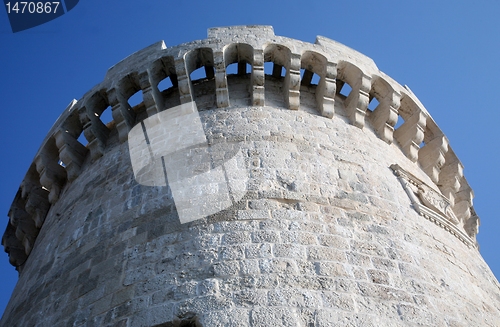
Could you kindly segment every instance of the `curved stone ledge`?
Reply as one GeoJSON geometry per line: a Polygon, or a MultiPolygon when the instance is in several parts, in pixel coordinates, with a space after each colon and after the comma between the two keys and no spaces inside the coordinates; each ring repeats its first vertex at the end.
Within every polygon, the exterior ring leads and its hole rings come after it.
{"type": "Polygon", "coordinates": [[[399,84],[379,70],[373,60],[337,42],[318,36],[314,44],[274,35],[272,26],[234,26],[209,29],[207,39],[192,42],[169,48],[161,41],[131,55],[109,69],[102,83],[98,84],[77,101],[73,100],[49,131],[23,181],[9,212],[10,219],[2,241],[13,265],[20,268],[28,256],[51,205],[55,203],[66,184],[76,180],[83,165],[87,162],[91,164],[104,154],[110,135],[116,132],[120,142],[125,142],[130,129],[144,119],[179,104],[196,101],[200,110],[242,105],[264,106],[274,100],[291,110],[300,110],[301,88],[305,87],[314,92],[318,114],[328,119],[346,118],[354,127],[372,129],[385,143],[397,145],[410,161],[427,174],[434,185],[429,185],[449,200],[451,210],[461,223],[454,235],[464,235],[474,246],[479,220],[472,206],[473,193],[463,174],[463,166],[449,145],[448,139],[410,89],[399,84]],[[248,76],[248,89],[241,94],[230,92],[231,80],[225,69],[232,64],[237,64],[237,76],[248,76]],[[129,103],[129,98],[137,92],[142,92],[143,102],[133,107],[129,103]],[[105,124],[100,118],[105,110],[112,110],[113,123],[105,124]],[[281,82],[281,89],[266,89],[266,82],[269,78],[281,82]],[[190,74],[203,66],[206,76],[192,81],[190,74]],[[160,91],[158,84],[169,78],[172,87],[160,91]],[[202,84],[209,92],[201,96],[196,91],[202,84]],[[375,98],[379,104],[372,111],[367,107],[375,98]],[[265,72],[267,61],[273,64],[272,72],[265,72]],[[82,133],[88,143],[84,145],[77,140],[82,133]],[[335,102],[342,102],[342,110],[337,110],[335,102]],[[350,93],[344,94],[346,85],[350,86],[350,93]],[[404,122],[396,128],[399,119],[404,122]],[[319,82],[313,82],[315,74],[319,82]]]}

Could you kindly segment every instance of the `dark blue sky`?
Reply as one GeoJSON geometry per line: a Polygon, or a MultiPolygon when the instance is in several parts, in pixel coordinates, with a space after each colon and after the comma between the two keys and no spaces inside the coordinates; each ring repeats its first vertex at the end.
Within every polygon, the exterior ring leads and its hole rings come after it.
{"type": "MultiPolygon", "coordinates": [[[[0,9],[0,107],[2,126],[0,133],[1,172],[0,227],[2,232],[7,223],[7,213],[18,187],[46,133],[72,99],[78,99],[96,84],[101,82],[108,68],[132,53],[163,39],[168,46],[206,37],[207,27],[254,24],[273,25],[276,34],[314,43],[316,35],[323,35],[349,46],[372,58],[381,70],[402,84],[407,84],[418,97],[450,140],[451,145],[465,167],[465,174],[476,195],[474,204],[481,221],[479,240],[482,255],[496,275],[500,277],[500,260],[497,253],[500,243],[500,224],[496,207],[500,177],[500,153],[496,141],[500,111],[496,102],[500,56],[500,1],[482,1],[480,5],[466,1],[309,1],[178,1],[156,0],[141,1],[113,0],[80,0],[79,4],[68,13],[46,24],[18,33],[12,33],[5,10],[0,9]]],[[[4,309],[17,278],[14,268],[8,264],[7,254],[0,256],[0,313],[4,309]]]]}

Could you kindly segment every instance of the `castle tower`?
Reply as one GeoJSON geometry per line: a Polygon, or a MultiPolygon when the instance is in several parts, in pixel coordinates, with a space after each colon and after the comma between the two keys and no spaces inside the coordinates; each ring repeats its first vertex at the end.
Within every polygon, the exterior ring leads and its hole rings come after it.
{"type": "Polygon", "coordinates": [[[47,134],[13,201],[2,242],[20,277],[0,326],[166,326],[308,326],[500,326],[500,285],[479,253],[476,238],[479,221],[472,204],[473,193],[463,174],[463,167],[442,131],[414,94],[380,71],[371,59],[343,45],[320,36],[313,44],[275,35],[271,26],[244,26],[209,29],[208,38],[169,48],[161,41],[131,55],[108,70],[105,79],[77,101],[72,101],[47,134]],[[136,93],[142,94],[142,102],[131,106],[129,99],[136,93]],[[112,122],[102,119],[111,110],[112,122]]]}

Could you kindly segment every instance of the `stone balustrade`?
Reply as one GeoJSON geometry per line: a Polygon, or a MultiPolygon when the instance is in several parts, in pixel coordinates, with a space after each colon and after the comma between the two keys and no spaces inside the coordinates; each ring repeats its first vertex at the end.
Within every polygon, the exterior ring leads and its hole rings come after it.
{"type": "Polygon", "coordinates": [[[92,164],[103,155],[112,131],[116,129],[120,142],[125,142],[130,129],[145,118],[179,104],[197,100],[193,89],[199,81],[191,81],[191,73],[202,66],[206,72],[202,82],[214,83],[213,103],[197,104],[201,110],[232,106],[226,67],[237,63],[239,76],[249,74],[249,105],[266,106],[266,78],[282,79],[282,94],[284,106],[291,110],[300,110],[301,86],[314,87],[318,113],[328,119],[335,119],[342,115],[354,126],[371,130],[386,143],[398,146],[408,159],[423,170],[435,184],[436,189],[449,199],[462,228],[474,242],[479,221],[472,206],[473,193],[463,174],[463,167],[449,145],[447,139],[427,111],[409,89],[399,84],[380,71],[371,59],[335,41],[320,37],[312,44],[274,35],[272,26],[236,26],[209,29],[207,39],[167,48],[163,40],[133,54],[108,70],[104,80],[77,101],[73,100],[48,133],[22,183],[9,212],[10,219],[2,241],[13,265],[19,268],[29,254],[51,204],[55,203],[67,183],[77,182],[80,169],[86,164],[92,164]],[[129,104],[129,98],[137,92],[142,92],[143,103],[134,107],[129,104]],[[100,119],[105,110],[112,110],[113,123],[106,124],[100,119]],[[173,87],[160,92],[159,84],[168,77],[173,87]],[[274,66],[272,74],[265,74],[265,62],[271,62],[274,66]],[[352,89],[348,95],[342,95],[341,89],[347,84],[352,89]],[[367,109],[373,98],[379,102],[374,110],[367,109]],[[88,144],[83,144],[78,141],[82,132],[88,144]],[[336,110],[335,101],[341,102],[342,111],[336,110]],[[318,75],[319,81],[316,85],[312,81],[314,75],[318,75]],[[404,121],[398,128],[398,120],[404,121]]]}

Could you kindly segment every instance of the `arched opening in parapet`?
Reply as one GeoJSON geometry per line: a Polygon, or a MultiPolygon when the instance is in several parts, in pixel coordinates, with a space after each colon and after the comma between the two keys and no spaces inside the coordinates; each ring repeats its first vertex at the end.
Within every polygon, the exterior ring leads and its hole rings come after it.
{"type": "Polygon", "coordinates": [[[90,126],[86,127],[91,129],[91,134],[100,141],[99,142],[105,143],[108,137],[110,130],[114,125],[112,117],[112,110],[104,91],[105,90],[100,90],[91,95],[85,102],[84,105],[86,112],[87,117],[90,121],[90,126]]]}
{"type": "Polygon", "coordinates": [[[158,111],[161,111],[165,109],[174,107],[180,105],[180,97],[178,88],[178,84],[177,75],[173,74],[173,75],[168,76],[161,80],[158,85],[159,92],[161,93],[163,103],[157,104],[159,106],[158,111]]]}
{"type": "Polygon", "coordinates": [[[89,102],[89,109],[93,112],[92,114],[96,117],[110,130],[113,126],[113,119],[112,110],[106,99],[99,93],[95,93],[92,98],[89,102]]]}
{"type": "Polygon", "coordinates": [[[154,99],[156,107],[156,110],[152,108],[152,112],[147,114],[148,116],[152,115],[156,112],[162,111],[166,109],[180,105],[180,96],[178,86],[178,80],[175,69],[175,65],[173,57],[164,57],[153,62],[151,69],[151,74],[154,81],[157,81],[157,85],[153,85],[151,86],[156,87],[161,96],[154,99]]]}
{"type": "Polygon", "coordinates": [[[251,78],[253,55],[253,49],[249,44],[237,43],[227,46],[224,50],[224,60],[226,68],[226,77],[228,88],[229,98],[231,106],[246,106],[251,104],[252,85],[251,78]]]}
{"type": "MultiPolygon", "coordinates": [[[[62,129],[61,130],[68,134],[72,138],[80,142],[76,144],[71,144],[70,147],[79,155],[84,157],[86,153],[86,149],[82,149],[79,145],[86,146],[88,142],[84,135],[83,130],[83,124],[76,108],[73,108],[75,114],[70,114],[64,121],[62,125],[62,129]]],[[[67,135],[63,138],[67,139],[67,135]]],[[[72,140],[68,142],[73,143],[72,140]]]]}
{"type": "MultiPolygon", "coordinates": [[[[51,158],[43,163],[51,172],[56,178],[62,187],[66,183],[67,177],[66,165],[60,157],[60,152],[56,144],[55,138],[51,136],[45,144],[43,148],[44,158],[51,158]],[[50,160],[51,162],[46,162],[50,160]],[[55,165],[53,164],[58,163],[55,165]]],[[[48,185],[41,185],[44,186],[48,185]]]]}
{"type": "Polygon", "coordinates": [[[213,67],[209,67],[208,69],[205,67],[200,67],[192,72],[190,75],[190,78],[193,84],[204,80],[209,79],[208,75],[212,77],[209,77],[213,79],[214,74],[213,67]]]}
{"type": "Polygon", "coordinates": [[[115,92],[119,92],[117,101],[119,102],[120,108],[120,114],[123,115],[124,119],[127,123],[127,124],[134,125],[138,122],[148,117],[147,116],[145,108],[143,101],[142,91],[139,85],[139,77],[135,74],[131,74],[126,76],[117,84],[115,92]],[[120,97],[127,101],[126,103],[120,102],[121,101],[120,97]],[[125,108],[121,107],[125,105],[125,108]]]}
{"type": "Polygon", "coordinates": [[[336,82],[336,94],[339,95],[343,96],[344,100],[348,97],[352,90],[352,87],[347,83],[339,79],[337,79],[336,82]]]}
{"type": "Polygon", "coordinates": [[[378,107],[379,103],[378,99],[374,96],[370,96],[370,100],[369,102],[368,109],[371,113],[372,112],[378,107]]]}
{"type": "Polygon", "coordinates": [[[301,71],[300,94],[300,105],[303,110],[306,110],[307,108],[314,109],[315,113],[319,111],[325,101],[323,97],[328,97],[333,98],[333,94],[329,95],[324,93],[327,91],[326,82],[321,80],[326,78],[327,74],[327,65],[328,65],[326,57],[316,52],[310,51],[305,51],[301,57],[301,71]]]}
{"type": "Polygon", "coordinates": [[[81,143],[83,146],[87,146],[88,145],[88,141],[85,136],[83,131],[82,131],[77,138],[77,141],[81,143]]]}
{"type": "Polygon", "coordinates": [[[271,76],[277,79],[282,78],[284,78],[286,74],[286,69],[285,67],[278,64],[276,64],[272,62],[265,62],[264,65],[264,72],[266,76],[271,76]]]}
{"type": "Polygon", "coordinates": [[[186,70],[191,84],[191,96],[196,103],[199,110],[212,108],[216,107],[216,95],[215,74],[213,53],[211,48],[200,48],[187,52],[185,55],[186,70]]]}
{"type": "Polygon", "coordinates": [[[335,104],[336,102],[335,111],[336,113],[343,116],[346,116],[347,112],[347,100],[352,91],[352,87],[348,83],[344,81],[337,77],[336,82],[336,99],[335,104]]]}
{"type": "Polygon", "coordinates": [[[132,115],[135,115],[135,119],[134,124],[135,124],[140,121],[147,117],[146,108],[144,104],[141,88],[140,90],[135,91],[128,99],[127,101],[131,111],[132,115]]]}
{"type": "Polygon", "coordinates": [[[404,124],[404,119],[399,115],[398,114],[398,119],[394,127],[394,130],[396,130],[404,124]]]}
{"type": "Polygon", "coordinates": [[[318,75],[311,71],[307,69],[301,68],[300,72],[301,80],[301,86],[317,86],[319,82],[320,78],[318,75]]]}
{"type": "Polygon", "coordinates": [[[129,105],[133,108],[143,102],[143,99],[142,90],[140,90],[131,95],[130,98],[128,100],[129,105]]]}
{"type": "Polygon", "coordinates": [[[231,64],[226,67],[226,76],[228,77],[231,75],[237,75],[241,77],[251,73],[252,69],[252,65],[246,62],[236,62],[231,64]]]}
{"type": "Polygon", "coordinates": [[[265,84],[264,86],[265,90],[265,105],[275,105],[281,107],[286,107],[286,102],[285,95],[288,94],[289,85],[285,85],[287,71],[289,68],[291,57],[291,50],[282,45],[272,44],[267,46],[264,52],[264,62],[265,84]]]}
{"type": "Polygon", "coordinates": [[[301,86],[316,86],[318,85],[320,80],[320,76],[317,74],[307,69],[301,68],[300,72],[301,80],[301,86]]]}
{"type": "Polygon", "coordinates": [[[409,95],[402,94],[400,105],[398,112],[399,116],[394,133],[394,138],[401,147],[403,152],[412,160],[417,160],[418,154],[414,152],[419,149],[415,147],[423,147],[426,143],[422,144],[423,141],[428,140],[424,137],[429,137],[430,133],[426,133],[421,129],[426,128],[426,122],[422,120],[426,117],[422,113],[422,109],[409,95]]]}
{"type": "Polygon", "coordinates": [[[170,77],[167,76],[167,77],[160,81],[157,86],[159,91],[162,92],[174,86],[173,85],[173,84],[170,77]]]}
{"type": "Polygon", "coordinates": [[[100,115],[97,115],[97,112],[96,114],[104,125],[105,125],[109,128],[111,128],[110,123],[113,122],[112,111],[112,110],[111,106],[108,106],[108,107],[104,109],[100,115]]]}
{"type": "Polygon", "coordinates": [[[226,67],[226,76],[229,77],[229,75],[234,75],[238,74],[238,63],[232,63],[226,67]]]}
{"type": "Polygon", "coordinates": [[[317,113],[319,109],[316,97],[315,97],[320,77],[309,69],[301,68],[300,73],[301,77],[300,86],[300,107],[302,110],[309,111],[313,109],[314,113],[317,113]]]}

